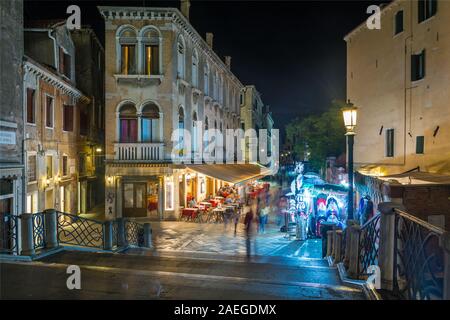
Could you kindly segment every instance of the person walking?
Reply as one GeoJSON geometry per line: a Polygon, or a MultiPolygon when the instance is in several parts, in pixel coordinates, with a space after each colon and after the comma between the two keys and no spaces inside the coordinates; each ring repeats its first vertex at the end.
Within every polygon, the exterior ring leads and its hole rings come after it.
{"type": "Polygon", "coordinates": [[[269,211],[269,206],[266,205],[265,207],[260,210],[259,223],[260,230],[259,228],[260,233],[264,234],[265,232],[265,225],[266,225],[268,221],[269,211]]]}
{"type": "Polygon", "coordinates": [[[245,216],[244,221],[246,237],[246,249],[247,259],[250,259],[251,255],[251,245],[253,234],[253,225],[255,217],[254,208],[254,206],[250,206],[250,210],[248,210],[245,216]]]}

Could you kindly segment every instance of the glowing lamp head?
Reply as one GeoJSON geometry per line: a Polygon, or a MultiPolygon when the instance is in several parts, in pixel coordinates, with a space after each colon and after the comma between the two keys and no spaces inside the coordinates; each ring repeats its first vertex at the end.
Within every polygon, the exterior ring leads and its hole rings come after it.
{"type": "Polygon", "coordinates": [[[102,151],[102,148],[98,147],[97,149],[96,147],[96,152],[99,153],[103,152],[102,151]]]}
{"type": "Polygon", "coordinates": [[[354,134],[354,130],[356,126],[357,116],[357,109],[349,100],[346,106],[342,110],[344,122],[344,124],[346,128],[348,134],[354,134]]]}

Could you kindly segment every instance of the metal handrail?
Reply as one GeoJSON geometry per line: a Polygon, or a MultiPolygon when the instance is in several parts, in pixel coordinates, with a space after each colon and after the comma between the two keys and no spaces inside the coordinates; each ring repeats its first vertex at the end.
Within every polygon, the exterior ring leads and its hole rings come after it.
{"type": "Polygon", "coordinates": [[[446,231],[445,230],[441,228],[431,224],[425,221],[399,209],[395,208],[394,211],[401,216],[402,216],[416,223],[433,232],[439,235],[443,235],[446,231]]]}

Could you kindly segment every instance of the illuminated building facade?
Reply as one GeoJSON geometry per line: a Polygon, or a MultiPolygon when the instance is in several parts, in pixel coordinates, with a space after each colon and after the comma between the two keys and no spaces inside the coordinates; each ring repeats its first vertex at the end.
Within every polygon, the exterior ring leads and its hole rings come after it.
{"type": "MultiPolygon", "coordinates": [[[[185,166],[172,163],[171,154],[174,144],[170,138],[175,129],[187,129],[194,138],[202,134],[202,129],[216,129],[222,131],[239,128],[240,124],[239,96],[242,85],[230,70],[231,58],[227,56],[223,62],[213,50],[213,35],[208,33],[205,41],[189,23],[189,1],[182,1],[181,12],[174,8],[98,7],[105,21],[105,77],[106,99],[105,106],[106,176],[105,210],[107,218],[122,217],[148,217],[158,219],[177,219],[181,206],[186,206],[186,199],[192,197],[201,200],[219,188],[222,181],[196,172],[189,172],[185,166]]],[[[191,148],[192,156],[201,151],[193,138],[191,148]]],[[[181,148],[178,152],[186,153],[186,149],[181,148]]]]}

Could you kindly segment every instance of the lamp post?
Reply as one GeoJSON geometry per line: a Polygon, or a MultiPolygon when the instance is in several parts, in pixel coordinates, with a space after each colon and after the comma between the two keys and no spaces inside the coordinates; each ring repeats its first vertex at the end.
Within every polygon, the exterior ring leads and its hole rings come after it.
{"type": "Polygon", "coordinates": [[[347,104],[342,110],[346,131],[348,150],[348,179],[349,187],[348,192],[347,215],[347,219],[349,220],[353,219],[353,148],[355,131],[357,116],[357,108],[348,100],[347,104]]]}

